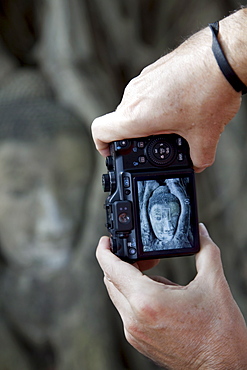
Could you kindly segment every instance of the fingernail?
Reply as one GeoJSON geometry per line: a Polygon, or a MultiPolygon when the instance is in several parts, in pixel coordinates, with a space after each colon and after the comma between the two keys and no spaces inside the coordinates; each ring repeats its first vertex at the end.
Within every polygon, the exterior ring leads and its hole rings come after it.
{"type": "Polygon", "coordinates": [[[203,223],[200,223],[199,226],[199,231],[201,236],[209,237],[209,233],[208,233],[207,229],[203,223]]]}

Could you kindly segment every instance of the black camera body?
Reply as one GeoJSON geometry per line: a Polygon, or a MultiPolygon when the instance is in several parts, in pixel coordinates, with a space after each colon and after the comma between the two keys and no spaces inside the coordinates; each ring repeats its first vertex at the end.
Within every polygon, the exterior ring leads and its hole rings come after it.
{"type": "Polygon", "coordinates": [[[106,158],[107,174],[102,175],[102,183],[104,191],[109,193],[105,203],[107,221],[106,226],[111,235],[111,248],[114,254],[129,262],[146,259],[190,255],[199,251],[199,239],[196,195],[194,173],[188,145],[185,139],[175,134],[169,134],[117,141],[110,143],[110,156],[106,158]]]}

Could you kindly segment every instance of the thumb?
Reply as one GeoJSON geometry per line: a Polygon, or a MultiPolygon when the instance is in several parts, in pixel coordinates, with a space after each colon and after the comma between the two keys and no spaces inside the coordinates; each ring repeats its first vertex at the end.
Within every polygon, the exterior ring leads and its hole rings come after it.
{"type": "Polygon", "coordinates": [[[202,172],[206,168],[210,166],[214,163],[219,136],[215,135],[216,136],[200,135],[195,135],[190,133],[184,136],[188,142],[190,147],[190,155],[194,166],[195,172],[202,172]]]}
{"type": "Polygon", "coordinates": [[[202,276],[210,280],[211,279],[214,281],[219,278],[219,275],[224,275],[221,259],[221,255],[220,250],[210,237],[206,228],[203,224],[199,224],[200,237],[200,241],[201,247],[200,251],[196,256],[196,260],[197,278],[202,276]]]}

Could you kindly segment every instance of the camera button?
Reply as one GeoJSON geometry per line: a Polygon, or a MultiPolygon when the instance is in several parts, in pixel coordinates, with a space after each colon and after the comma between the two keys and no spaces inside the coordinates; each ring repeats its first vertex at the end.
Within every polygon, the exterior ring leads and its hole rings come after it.
{"type": "Polygon", "coordinates": [[[130,222],[131,220],[130,216],[125,212],[124,212],[122,213],[118,216],[118,218],[119,222],[125,224],[130,222]]]}
{"type": "Polygon", "coordinates": [[[102,183],[103,191],[105,192],[109,192],[111,187],[110,178],[109,174],[103,174],[102,177],[102,183]]]}
{"type": "Polygon", "coordinates": [[[130,187],[130,181],[129,177],[125,176],[123,178],[123,184],[124,188],[126,188],[130,187]]]}
{"type": "Polygon", "coordinates": [[[180,137],[178,138],[177,139],[177,144],[178,146],[182,146],[183,142],[181,137],[180,137]]]}
{"type": "Polygon", "coordinates": [[[119,145],[122,147],[126,147],[128,145],[128,141],[126,140],[121,140],[123,141],[119,141],[119,145]]]}
{"type": "Polygon", "coordinates": [[[141,156],[138,158],[138,162],[142,164],[144,164],[146,161],[146,157],[145,156],[141,156]]]}
{"type": "Polygon", "coordinates": [[[132,247],[128,249],[129,255],[135,255],[136,253],[136,249],[132,247]]]}
{"type": "Polygon", "coordinates": [[[138,148],[143,149],[145,146],[145,142],[143,141],[141,141],[137,143],[138,148]]]}
{"type": "Polygon", "coordinates": [[[109,171],[113,170],[114,165],[113,161],[113,157],[111,156],[107,156],[109,157],[106,157],[105,163],[107,168],[109,171]]]}
{"type": "Polygon", "coordinates": [[[178,156],[178,161],[183,161],[184,159],[184,154],[183,153],[179,153],[178,156]]]}
{"type": "Polygon", "coordinates": [[[110,246],[113,253],[117,253],[118,249],[117,241],[115,239],[111,238],[110,241],[110,246]]]}

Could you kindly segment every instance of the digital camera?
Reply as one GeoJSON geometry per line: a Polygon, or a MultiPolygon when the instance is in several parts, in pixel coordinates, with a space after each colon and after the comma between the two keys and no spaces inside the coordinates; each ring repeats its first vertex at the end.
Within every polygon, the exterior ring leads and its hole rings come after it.
{"type": "Polygon", "coordinates": [[[129,262],[146,259],[190,255],[199,251],[199,239],[196,195],[194,173],[189,151],[189,146],[185,139],[175,134],[169,134],[117,141],[110,143],[110,156],[106,157],[107,174],[102,175],[102,183],[104,191],[109,193],[105,203],[107,221],[106,226],[111,235],[111,250],[122,259],[129,262]]]}

